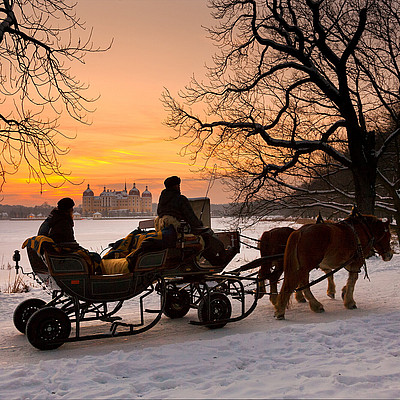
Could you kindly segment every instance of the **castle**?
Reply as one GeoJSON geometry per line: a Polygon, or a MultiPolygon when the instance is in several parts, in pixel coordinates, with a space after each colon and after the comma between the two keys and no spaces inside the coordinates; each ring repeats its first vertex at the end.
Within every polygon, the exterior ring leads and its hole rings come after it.
{"type": "Polygon", "coordinates": [[[120,191],[111,190],[104,187],[103,191],[99,196],[95,196],[88,183],[87,189],[83,192],[82,205],[82,214],[85,216],[92,216],[99,213],[103,216],[117,216],[137,214],[152,214],[152,194],[148,191],[148,187],[144,190],[141,196],[139,191],[134,183],[131,191],[127,192],[126,183],[124,190],[120,191]]]}

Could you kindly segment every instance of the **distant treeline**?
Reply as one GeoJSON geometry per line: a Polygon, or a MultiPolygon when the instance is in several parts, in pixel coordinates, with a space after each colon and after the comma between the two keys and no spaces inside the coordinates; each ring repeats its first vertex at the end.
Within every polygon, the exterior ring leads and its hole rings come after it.
{"type": "MultiPolygon", "coordinates": [[[[9,218],[25,218],[29,217],[29,215],[33,214],[36,216],[41,215],[47,217],[48,215],[54,207],[46,203],[41,204],[43,205],[29,207],[21,205],[4,205],[0,204],[0,217],[4,219],[8,217],[9,218]]],[[[79,212],[79,207],[75,210],[79,212]]]]}
{"type": "MultiPolygon", "coordinates": [[[[13,218],[28,218],[32,214],[36,216],[40,216],[47,217],[48,215],[55,206],[52,206],[46,203],[41,204],[43,205],[29,207],[21,205],[4,205],[0,204],[0,218],[6,219],[13,218]]],[[[223,216],[227,215],[227,211],[230,205],[220,204],[215,205],[211,204],[211,212],[212,216],[217,217],[223,216]]],[[[74,207],[74,211],[81,213],[82,210],[80,206],[74,207]]],[[[153,202],[153,213],[156,214],[157,204],[153,202]]]]}

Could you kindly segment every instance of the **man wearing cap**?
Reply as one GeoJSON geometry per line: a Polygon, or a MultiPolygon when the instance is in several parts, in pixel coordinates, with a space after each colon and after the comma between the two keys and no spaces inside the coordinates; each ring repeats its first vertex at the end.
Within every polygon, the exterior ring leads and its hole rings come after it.
{"type": "Polygon", "coordinates": [[[181,181],[179,177],[175,176],[171,176],[164,181],[165,188],[161,193],[157,210],[158,218],[155,222],[156,230],[168,229],[171,224],[176,230],[179,226],[182,219],[189,224],[191,228],[191,233],[197,235],[201,235],[205,243],[205,247],[202,254],[212,265],[221,265],[225,262],[226,256],[226,252],[223,243],[215,236],[210,228],[205,228],[201,220],[197,217],[192,208],[189,201],[180,191],[180,185],[181,181]]]}
{"type": "Polygon", "coordinates": [[[39,228],[38,235],[49,236],[57,244],[64,243],[70,245],[74,245],[78,246],[74,236],[73,225],[74,227],[73,216],[73,208],[75,204],[71,198],[63,198],[57,203],[57,207],[53,209],[49,215],[39,228]]]}
{"type": "Polygon", "coordinates": [[[157,211],[157,215],[161,220],[166,217],[170,216],[175,218],[178,222],[182,220],[186,222],[190,225],[192,233],[204,230],[202,221],[196,216],[191,206],[189,201],[180,191],[180,187],[181,179],[177,176],[171,176],[164,180],[165,189],[161,193],[159,200],[157,211]]]}

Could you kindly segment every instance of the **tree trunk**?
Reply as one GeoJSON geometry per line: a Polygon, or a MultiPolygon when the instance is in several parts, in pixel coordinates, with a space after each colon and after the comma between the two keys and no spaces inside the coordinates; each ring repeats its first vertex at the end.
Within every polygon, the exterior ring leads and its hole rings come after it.
{"type": "Polygon", "coordinates": [[[356,205],[360,212],[364,214],[374,215],[376,193],[375,187],[376,179],[376,172],[371,168],[365,165],[353,168],[353,176],[355,188],[355,193],[356,205]]]}
{"type": "Polygon", "coordinates": [[[375,132],[360,132],[349,139],[349,147],[353,165],[352,170],[354,182],[356,205],[361,213],[373,215],[374,214],[376,195],[376,171],[377,165],[375,155],[375,132]]]}

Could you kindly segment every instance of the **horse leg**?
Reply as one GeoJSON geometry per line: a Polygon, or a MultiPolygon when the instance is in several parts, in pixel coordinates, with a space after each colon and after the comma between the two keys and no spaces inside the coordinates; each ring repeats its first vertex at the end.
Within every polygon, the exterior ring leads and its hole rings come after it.
{"type": "MultiPolygon", "coordinates": [[[[304,296],[303,291],[296,291],[295,294],[295,298],[298,303],[304,303],[306,302],[306,298],[304,296]]],[[[302,285],[298,286],[301,287],[301,286],[302,285]]]]}
{"type": "Polygon", "coordinates": [[[270,302],[274,305],[275,305],[277,301],[278,291],[278,283],[283,273],[283,259],[281,260],[277,260],[272,263],[273,271],[271,267],[272,272],[269,279],[270,291],[270,302]]]}
{"type": "Polygon", "coordinates": [[[303,290],[304,295],[307,300],[308,300],[309,304],[311,310],[317,313],[321,313],[325,311],[323,305],[315,298],[310,289],[311,288],[308,288],[303,290]]]}
{"type": "Polygon", "coordinates": [[[266,292],[265,284],[265,280],[259,278],[258,281],[258,299],[261,299],[264,295],[266,292]]]}
{"type": "Polygon", "coordinates": [[[272,304],[275,305],[277,301],[278,291],[278,285],[276,281],[274,282],[270,281],[270,295],[269,299],[272,304]]]}
{"type": "MultiPolygon", "coordinates": [[[[325,311],[323,306],[314,296],[311,291],[309,287],[304,289],[303,288],[303,292],[304,296],[309,303],[310,309],[315,312],[317,313],[321,313],[325,311]]],[[[303,287],[309,283],[309,273],[306,273],[301,279],[300,283],[303,287]]]]}
{"type": "MultiPolygon", "coordinates": [[[[333,299],[335,298],[336,288],[334,281],[333,275],[332,275],[327,278],[328,282],[327,292],[327,296],[333,299]]],[[[330,269],[326,269],[320,266],[321,270],[326,274],[331,271],[330,269]]]]}
{"type": "Polygon", "coordinates": [[[298,280],[297,276],[292,276],[290,279],[285,276],[281,289],[277,297],[275,305],[275,311],[274,315],[276,319],[281,320],[285,319],[285,310],[288,306],[290,298],[295,289],[298,285],[298,280]]]}
{"type": "Polygon", "coordinates": [[[348,309],[356,309],[357,307],[353,297],[354,290],[355,284],[358,278],[358,272],[349,272],[349,276],[346,285],[343,287],[342,292],[342,297],[344,302],[344,306],[348,309]]]}
{"type": "Polygon", "coordinates": [[[333,276],[327,277],[328,281],[327,296],[333,299],[335,299],[336,287],[335,285],[333,276]]]}
{"type": "Polygon", "coordinates": [[[285,310],[288,305],[291,295],[295,287],[291,289],[282,284],[282,287],[277,297],[275,305],[275,311],[274,315],[276,319],[281,320],[285,319],[285,310]]]}
{"type": "Polygon", "coordinates": [[[269,263],[265,262],[260,267],[258,274],[258,287],[259,291],[258,295],[258,299],[262,298],[266,292],[265,283],[265,281],[271,270],[269,263]]]}

